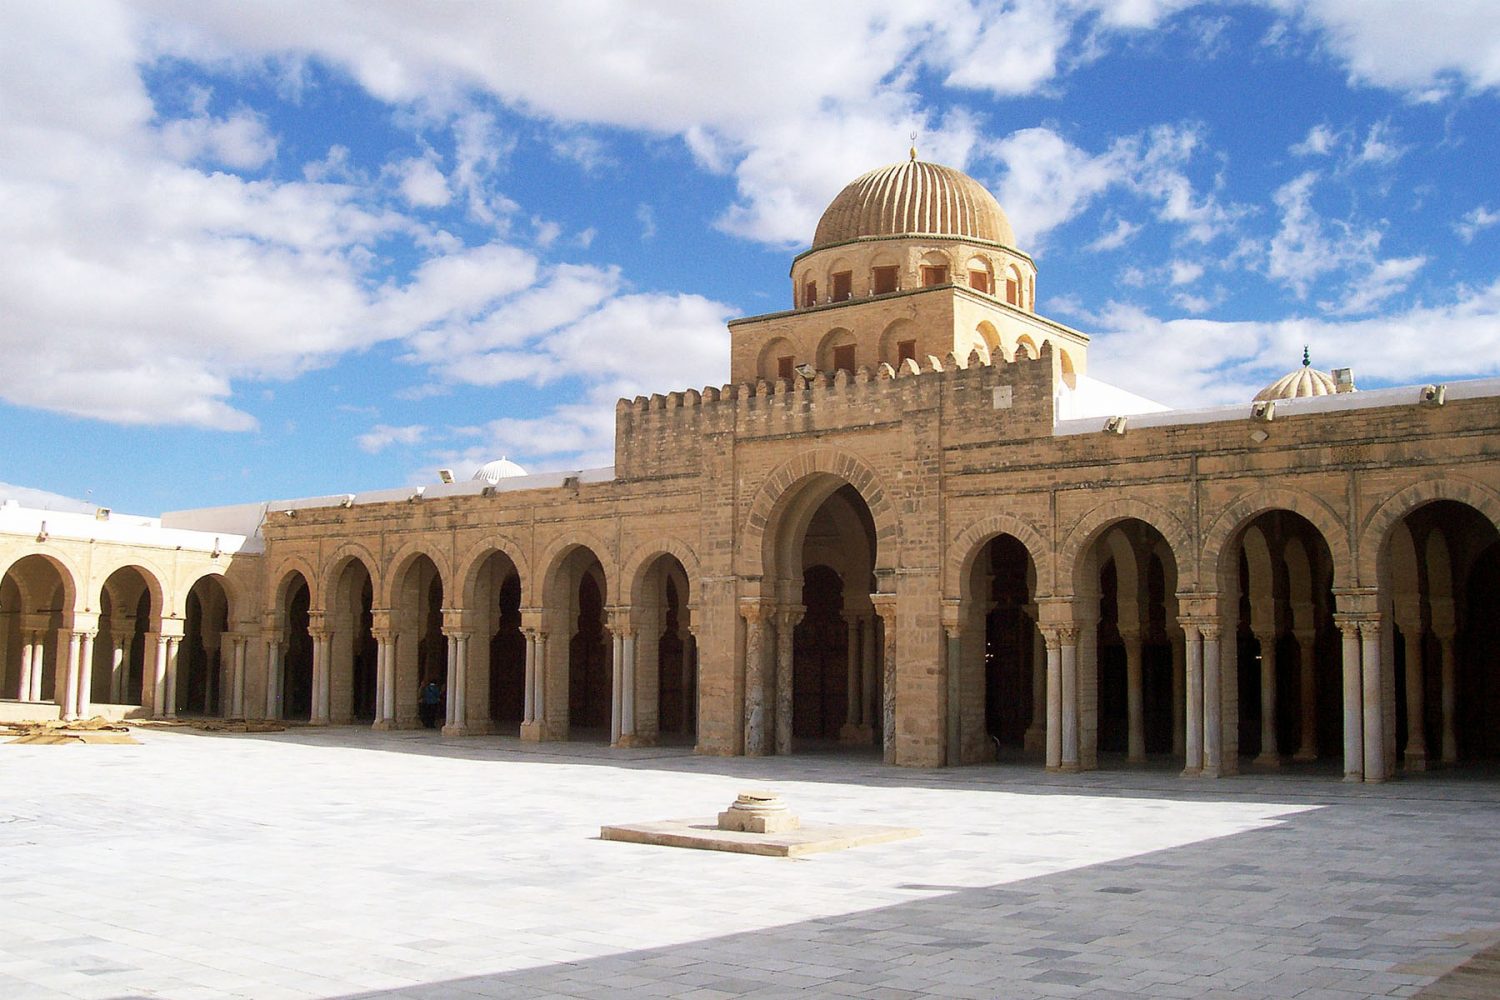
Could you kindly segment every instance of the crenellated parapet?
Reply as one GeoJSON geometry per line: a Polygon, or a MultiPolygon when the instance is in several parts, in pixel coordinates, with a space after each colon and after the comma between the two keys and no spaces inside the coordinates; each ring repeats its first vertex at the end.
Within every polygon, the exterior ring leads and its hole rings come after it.
{"type": "Polygon", "coordinates": [[[729,434],[738,442],[884,427],[899,423],[912,412],[938,410],[945,431],[960,440],[1020,439],[1050,434],[1057,370],[1050,345],[1044,345],[1038,358],[1009,361],[973,349],[966,358],[927,356],[924,360],[811,373],[808,377],[755,381],[619,400],[616,409],[615,475],[621,479],[696,475],[702,464],[703,449],[721,447],[715,439],[729,434]]]}

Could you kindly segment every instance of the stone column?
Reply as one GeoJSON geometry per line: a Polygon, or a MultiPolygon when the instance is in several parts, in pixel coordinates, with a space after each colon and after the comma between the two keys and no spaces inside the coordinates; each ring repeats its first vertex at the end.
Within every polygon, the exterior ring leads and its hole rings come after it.
{"type": "Polygon", "coordinates": [[[163,714],[166,718],[173,719],[177,717],[179,660],[182,635],[168,635],[167,640],[165,670],[165,708],[163,714]]]}
{"type": "Polygon", "coordinates": [[[1220,625],[1216,622],[1199,624],[1199,631],[1203,640],[1202,672],[1203,684],[1203,757],[1202,774],[1206,777],[1219,777],[1222,767],[1222,740],[1223,730],[1222,709],[1223,695],[1220,668],[1220,625]]]}
{"type": "Polygon", "coordinates": [[[1261,750],[1255,761],[1258,766],[1274,768],[1280,765],[1279,748],[1277,744],[1276,721],[1276,636],[1273,630],[1257,634],[1260,650],[1260,684],[1261,750]]]}
{"type": "Polygon", "coordinates": [[[1145,762],[1144,701],[1142,667],[1142,641],[1139,632],[1121,632],[1126,654],[1127,692],[1127,718],[1128,728],[1127,761],[1133,763],[1145,762]]]}
{"type": "Polygon", "coordinates": [[[36,654],[38,647],[35,632],[29,629],[22,631],[21,672],[17,697],[19,701],[35,701],[33,694],[34,682],[34,676],[39,677],[41,673],[39,658],[36,654]]]}
{"type": "Polygon", "coordinates": [[[1299,653],[1299,747],[1293,757],[1294,761],[1305,762],[1317,759],[1317,693],[1316,670],[1316,631],[1311,628],[1295,632],[1299,653]]]}
{"type": "Polygon", "coordinates": [[[611,717],[610,746],[618,746],[622,730],[622,713],[623,661],[624,657],[623,644],[623,636],[615,616],[611,615],[607,628],[611,635],[611,717]]]}
{"type": "Polygon", "coordinates": [[[1342,671],[1344,774],[1344,781],[1363,781],[1364,769],[1361,651],[1358,620],[1339,616],[1335,619],[1342,635],[1342,671]]]}
{"type": "Polygon", "coordinates": [[[279,720],[282,716],[282,696],[283,684],[282,645],[279,631],[268,629],[263,632],[266,655],[267,674],[265,715],[268,720],[279,720]]]}
{"type": "Polygon", "coordinates": [[[447,684],[447,699],[445,724],[442,731],[445,736],[464,735],[467,731],[467,659],[470,630],[463,628],[446,627],[442,630],[447,640],[448,659],[446,680],[447,684]]]}
{"type": "Polygon", "coordinates": [[[1424,679],[1421,624],[1419,620],[1402,625],[1405,654],[1405,685],[1407,716],[1407,739],[1403,760],[1404,766],[1409,770],[1426,770],[1424,679]]]}
{"type": "Polygon", "coordinates": [[[782,607],[776,616],[775,725],[775,751],[779,756],[792,753],[794,638],[796,625],[802,620],[805,609],[799,605],[782,607]]]}
{"type": "Polygon", "coordinates": [[[882,646],[882,706],[883,760],[889,764],[896,764],[897,635],[897,599],[895,594],[875,594],[872,598],[876,614],[880,617],[884,639],[882,646]]]}
{"type": "Polygon", "coordinates": [[[1171,658],[1172,749],[1174,755],[1183,756],[1186,752],[1185,729],[1186,725],[1186,636],[1180,629],[1175,631],[1168,629],[1171,658]]]}
{"type": "Polygon", "coordinates": [[[961,626],[957,621],[943,622],[946,641],[946,654],[945,663],[947,687],[946,710],[946,765],[951,766],[962,765],[961,668],[962,655],[961,626]]]}
{"type": "Polygon", "coordinates": [[[1360,621],[1361,659],[1363,698],[1364,757],[1364,779],[1368,782],[1383,782],[1387,775],[1385,756],[1381,665],[1381,623],[1377,618],[1360,621]]]}
{"type": "Polygon", "coordinates": [[[390,642],[392,631],[388,625],[372,623],[371,634],[376,643],[376,683],[374,701],[374,718],[371,729],[384,730],[391,728],[387,723],[389,717],[386,712],[386,696],[389,679],[387,673],[390,657],[390,642]]]}
{"type": "Polygon", "coordinates": [[[739,610],[746,623],[745,658],[744,670],[745,684],[745,754],[749,756],[763,756],[768,754],[771,748],[768,738],[766,710],[764,639],[764,608],[759,601],[748,599],[740,601],[739,610]]]}
{"type": "Polygon", "coordinates": [[[1079,771],[1078,678],[1077,656],[1079,629],[1076,625],[1065,625],[1057,629],[1060,651],[1060,728],[1061,732],[1060,769],[1064,771],[1079,771]]]}
{"type": "MultiPolygon", "coordinates": [[[[312,682],[310,724],[317,725],[329,725],[329,672],[332,631],[319,624],[315,629],[310,627],[309,632],[313,642],[312,682]]],[[[322,615],[315,616],[320,622],[322,615]]]]}
{"type": "Polygon", "coordinates": [[[861,633],[862,680],[860,688],[861,702],[861,724],[868,742],[874,742],[875,710],[876,644],[876,625],[874,615],[861,617],[861,633]]]}
{"type": "Polygon", "coordinates": [[[535,672],[534,710],[536,740],[547,739],[547,699],[548,632],[540,628],[534,630],[536,651],[535,656],[536,667],[535,672]]]}
{"type": "Polygon", "coordinates": [[[1045,752],[1047,725],[1048,660],[1046,642],[1040,630],[1033,623],[1032,634],[1032,709],[1029,724],[1023,736],[1023,750],[1027,753],[1045,752]]]}
{"type": "MultiPolygon", "coordinates": [[[[33,634],[33,649],[30,702],[38,703],[43,700],[43,693],[46,663],[46,657],[45,630],[39,630],[33,634]]],[[[54,675],[54,687],[58,681],[54,675]]]]}
{"type": "Polygon", "coordinates": [[[1184,635],[1184,763],[1183,776],[1201,776],[1203,766],[1204,710],[1204,685],[1202,636],[1197,623],[1192,621],[1183,621],[1184,635]]]}
{"type": "Polygon", "coordinates": [[[1047,770],[1055,771],[1061,768],[1062,754],[1062,697],[1061,644],[1058,630],[1054,628],[1045,628],[1042,633],[1045,647],[1046,663],[1046,709],[1045,766],[1047,770]]]}
{"type": "Polygon", "coordinates": [[[697,671],[696,667],[697,649],[697,625],[690,622],[681,637],[682,646],[681,715],[679,731],[684,735],[693,732],[695,727],[695,711],[697,691],[697,671]]]}
{"type": "Polygon", "coordinates": [[[82,632],[79,648],[78,679],[78,694],[75,713],[78,718],[85,719],[91,717],[92,699],[92,682],[94,645],[97,632],[92,629],[82,632]]]}
{"type": "Polygon", "coordinates": [[[1438,634],[1441,658],[1441,759],[1444,764],[1452,764],[1457,760],[1454,720],[1456,705],[1454,633],[1449,632],[1438,634]]]}
{"type": "Polygon", "coordinates": [[[64,660],[62,683],[56,684],[55,699],[61,710],[61,718],[66,721],[71,721],[77,718],[77,701],[79,685],[79,672],[78,665],[82,634],[73,630],[69,636],[67,653],[64,660]]]}
{"type": "Polygon", "coordinates": [[[860,684],[861,677],[860,646],[860,636],[861,628],[859,616],[845,611],[843,617],[846,623],[846,649],[847,669],[846,692],[846,720],[840,735],[843,742],[858,742],[861,717],[860,684]]]}
{"type": "Polygon", "coordinates": [[[636,687],[637,675],[636,630],[628,624],[624,631],[622,645],[623,658],[621,672],[622,685],[621,696],[621,727],[620,740],[622,746],[635,746],[637,737],[636,724],[636,687]]]}
{"type": "Polygon", "coordinates": [[[133,638],[133,632],[111,631],[110,701],[114,704],[125,704],[125,689],[128,675],[127,664],[130,643],[133,638]]]}
{"type": "Polygon", "coordinates": [[[535,695],[536,679],[536,668],[535,629],[527,628],[523,630],[524,645],[523,712],[522,727],[533,724],[536,720],[535,695]]]}

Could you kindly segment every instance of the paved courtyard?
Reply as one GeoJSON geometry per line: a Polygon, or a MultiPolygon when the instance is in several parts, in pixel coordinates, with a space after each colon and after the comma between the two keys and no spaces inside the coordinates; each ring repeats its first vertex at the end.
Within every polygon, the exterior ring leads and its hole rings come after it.
{"type": "Polygon", "coordinates": [[[207,998],[742,997],[1108,997],[1337,998],[1414,995],[1500,939],[1500,781],[1455,775],[1418,777],[1380,786],[1344,785],[1326,777],[1243,777],[1216,782],[1185,781],[1164,770],[1049,776],[1022,764],[927,772],[886,769],[873,758],[825,755],[763,760],[703,758],[672,748],[618,752],[581,745],[526,745],[498,738],[443,741],[428,732],[384,734],[349,728],[250,736],[140,731],[141,746],[0,746],[0,998],[207,998]],[[714,815],[746,785],[781,790],[806,822],[916,825],[920,839],[795,860],[601,842],[600,824],[714,815]]]}

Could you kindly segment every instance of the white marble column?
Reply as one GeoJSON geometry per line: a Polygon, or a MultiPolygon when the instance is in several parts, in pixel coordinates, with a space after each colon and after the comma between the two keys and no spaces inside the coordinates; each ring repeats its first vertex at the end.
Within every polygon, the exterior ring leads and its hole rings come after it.
{"type": "Polygon", "coordinates": [[[80,648],[78,699],[76,710],[79,719],[91,718],[92,713],[92,690],[94,649],[97,632],[90,630],[83,633],[80,648]]]}
{"type": "Polygon", "coordinates": [[[1384,781],[1387,776],[1385,754],[1384,710],[1381,671],[1381,622],[1377,620],[1365,620],[1360,623],[1361,663],[1363,694],[1364,761],[1364,779],[1367,783],[1384,781]]]}
{"type": "Polygon", "coordinates": [[[310,632],[313,642],[312,682],[310,723],[314,725],[327,725],[329,721],[329,680],[330,652],[332,632],[320,629],[310,632]]]}
{"type": "Polygon", "coordinates": [[[445,629],[443,633],[447,641],[447,672],[446,677],[447,691],[444,735],[460,735],[466,730],[467,707],[466,700],[467,676],[468,630],[445,629]]]}
{"type": "Polygon", "coordinates": [[[283,673],[281,643],[279,636],[272,633],[266,633],[264,640],[266,651],[266,699],[265,712],[267,720],[280,720],[282,713],[282,699],[283,673]]]}
{"type": "Polygon", "coordinates": [[[1342,637],[1342,696],[1343,718],[1344,781],[1362,781],[1364,772],[1361,651],[1358,621],[1345,619],[1338,622],[1342,637]]]}
{"type": "Polygon", "coordinates": [[[534,718],[538,731],[538,739],[545,738],[547,714],[547,669],[548,633],[544,630],[538,629],[534,631],[535,639],[535,663],[534,718]]]}
{"type": "Polygon", "coordinates": [[[77,703],[79,688],[79,659],[82,634],[74,630],[69,637],[63,673],[64,683],[56,685],[59,696],[55,698],[61,709],[61,718],[66,721],[71,721],[77,718],[77,703]]]}
{"type": "Polygon", "coordinates": [[[947,766],[957,766],[963,763],[962,756],[961,674],[962,658],[962,643],[961,626],[956,622],[944,622],[945,646],[946,695],[945,704],[946,753],[945,758],[947,766]]]}
{"type": "Polygon", "coordinates": [[[1047,719],[1047,652],[1045,638],[1033,623],[1032,632],[1032,691],[1031,714],[1028,726],[1023,735],[1023,747],[1028,753],[1045,750],[1047,719]]]}
{"type": "Polygon", "coordinates": [[[127,681],[127,663],[130,643],[133,637],[132,633],[122,633],[112,632],[110,683],[109,701],[114,704],[125,704],[125,689],[127,681]]]}
{"type": "Polygon", "coordinates": [[[1202,774],[1206,777],[1219,777],[1223,766],[1222,751],[1223,722],[1222,715],[1223,692],[1220,668],[1221,652],[1219,623],[1201,623],[1198,628],[1203,640],[1202,668],[1203,690],[1203,757],[1202,774]]]}
{"type": "Polygon", "coordinates": [[[1280,758],[1276,728],[1276,684],[1277,680],[1276,637],[1274,632],[1267,631],[1257,634],[1260,650],[1260,680],[1261,750],[1254,763],[1262,767],[1280,767],[1280,758]]]}
{"type": "Polygon", "coordinates": [[[537,718],[535,705],[536,667],[535,629],[525,629],[523,633],[525,648],[524,658],[523,701],[523,726],[534,724],[537,718]]]}
{"type": "Polygon", "coordinates": [[[1061,647],[1058,629],[1048,628],[1043,631],[1046,660],[1046,729],[1044,762],[1047,770],[1057,770],[1061,768],[1063,739],[1062,728],[1062,686],[1061,647]]]}
{"type": "Polygon", "coordinates": [[[1204,712],[1204,695],[1203,648],[1202,635],[1196,622],[1186,622],[1184,626],[1185,661],[1184,668],[1184,776],[1200,776],[1203,768],[1204,712]]]}
{"type": "Polygon", "coordinates": [[[621,671],[622,686],[621,697],[621,740],[627,745],[633,745],[637,734],[636,721],[636,687],[637,677],[636,630],[628,625],[624,632],[622,646],[623,659],[621,671]]]}
{"type": "Polygon", "coordinates": [[[1077,660],[1079,629],[1075,626],[1063,626],[1058,629],[1060,646],[1061,744],[1060,769],[1066,771],[1077,771],[1079,767],[1078,669],[1077,660]]]}
{"type": "Polygon", "coordinates": [[[165,677],[165,693],[166,699],[165,718],[177,718],[179,660],[182,637],[178,636],[168,636],[165,677]]]}
{"type": "Polygon", "coordinates": [[[610,746],[618,746],[622,730],[622,700],[624,657],[622,633],[618,626],[611,626],[612,640],[611,719],[610,746]]]}
{"type": "Polygon", "coordinates": [[[1402,629],[1404,640],[1405,662],[1405,686],[1407,717],[1407,740],[1403,757],[1404,766],[1410,770],[1425,770],[1426,764],[1423,650],[1421,622],[1407,622],[1402,629]]]}
{"type": "Polygon", "coordinates": [[[39,647],[35,631],[24,629],[21,656],[21,673],[17,698],[22,701],[39,701],[33,694],[34,688],[39,687],[35,680],[41,673],[41,657],[37,655],[39,647]]]}
{"type": "Polygon", "coordinates": [[[882,748],[884,761],[889,764],[897,763],[896,740],[896,711],[898,680],[897,645],[898,628],[897,619],[897,598],[893,595],[877,595],[874,604],[876,613],[881,619],[883,640],[881,652],[882,700],[882,748]]]}
{"type": "Polygon", "coordinates": [[[1138,632],[1124,632],[1122,636],[1126,654],[1127,694],[1127,762],[1140,763],[1145,762],[1144,694],[1143,690],[1142,641],[1138,632]]]}

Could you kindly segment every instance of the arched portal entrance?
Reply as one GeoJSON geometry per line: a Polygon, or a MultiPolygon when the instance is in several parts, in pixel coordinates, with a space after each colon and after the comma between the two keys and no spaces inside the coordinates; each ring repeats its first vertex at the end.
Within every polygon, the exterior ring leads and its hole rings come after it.
{"type": "Polygon", "coordinates": [[[360,559],[349,559],[336,576],[329,619],[331,669],[330,682],[330,721],[337,723],[373,722],[376,716],[378,649],[373,633],[373,586],[370,571],[360,559]]]}
{"type": "Polygon", "coordinates": [[[832,473],[815,473],[790,487],[767,538],[765,591],[772,597],[770,663],[764,671],[765,692],[746,692],[753,705],[759,697],[764,731],[747,733],[747,747],[753,752],[785,753],[812,750],[838,743],[848,746],[884,745],[885,712],[876,713],[884,695],[879,658],[884,636],[870,598],[875,589],[876,531],[868,504],[855,487],[832,473]]]}
{"type": "Polygon", "coordinates": [[[1183,649],[1176,604],[1177,565],[1169,545],[1158,529],[1138,518],[1124,518],[1105,527],[1086,550],[1075,571],[1076,617],[1078,628],[1078,767],[1096,768],[1101,751],[1131,764],[1145,763],[1150,755],[1181,753],[1183,689],[1183,649]]]}
{"type": "Polygon", "coordinates": [[[1395,628],[1384,630],[1383,660],[1394,664],[1395,749],[1405,769],[1420,770],[1433,765],[1500,757],[1500,729],[1492,721],[1500,716],[1500,556],[1500,534],[1493,523],[1469,505],[1450,500],[1439,500],[1417,507],[1394,525],[1382,551],[1381,608],[1395,628]]]}
{"type": "Polygon", "coordinates": [[[95,646],[94,676],[92,685],[93,701],[124,705],[141,705],[146,703],[144,687],[152,673],[147,667],[148,649],[154,653],[154,644],[147,639],[157,628],[153,613],[152,592],[141,572],[132,566],[114,571],[106,580],[101,591],[99,631],[95,646]]]}
{"type": "Polygon", "coordinates": [[[521,577],[513,560],[502,551],[492,551],[481,563],[472,579],[470,596],[464,605],[474,611],[475,637],[469,648],[469,701],[472,705],[470,727],[474,731],[502,731],[513,735],[518,732],[524,716],[525,696],[526,641],[522,631],[521,605],[522,593],[521,577]]]}
{"type": "Polygon", "coordinates": [[[571,740],[606,742],[612,741],[613,713],[612,661],[605,616],[607,584],[601,562],[591,549],[581,545],[572,547],[556,564],[548,590],[547,608],[552,625],[548,630],[565,638],[558,653],[566,681],[566,717],[557,720],[552,698],[547,698],[548,724],[571,740]]]}
{"type": "Polygon", "coordinates": [[[1328,545],[1319,530],[1304,517],[1287,509],[1262,512],[1240,528],[1224,550],[1220,572],[1220,600],[1226,616],[1224,638],[1232,642],[1233,656],[1225,659],[1223,683],[1236,685],[1238,752],[1261,768],[1275,768],[1287,763],[1308,763],[1323,758],[1339,758],[1342,746],[1342,674],[1340,640],[1334,623],[1333,564],[1328,545]]]}
{"type": "Polygon", "coordinates": [[[675,556],[664,554],[652,560],[640,576],[638,587],[632,599],[632,610],[638,634],[636,700],[639,707],[635,736],[640,743],[662,742],[691,745],[695,742],[697,684],[696,651],[689,608],[690,586],[684,566],[675,556]]]}
{"type": "Polygon", "coordinates": [[[228,628],[228,601],[222,585],[214,577],[205,577],[195,582],[186,599],[184,635],[178,653],[175,709],[178,714],[207,715],[221,714],[226,672],[224,668],[228,659],[224,636],[228,628]]]}
{"type": "Polygon", "coordinates": [[[67,644],[60,641],[59,631],[70,624],[74,590],[72,579],[61,566],[46,556],[30,555],[15,562],[0,578],[0,653],[3,657],[3,697],[33,702],[57,699],[61,657],[67,654],[67,644]]]}
{"type": "Polygon", "coordinates": [[[307,721],[311,718],[313,675],[313,640],[309,629],[311,593],[307,580],[299,572],[293,572],[283,582],[281,589],[281,612],[285,625],[280,674],[276,691],[279,710],[278,717],[282,719],[307,721]]]}
{"type": "Polygon", "coordinates": [[[971,560],[961,599],[959,645],[959,761],[966,763],[994,759],[1001,753],[1041,752],[1045,736],[1045,647],[1037,628],[1036,571],[1026,546],[1012,534],[998,534],[981,543],[971,560]]]}
{"type": "Polygon", "coordinates": [[[430,557],[420,554],[410,559],[400,573],[393,591],[392,624],[398,636],[395,697],[397,726],[401,728],[438,728],[445,724],[454,694],[449,685],[448,644],[443,618],[444,583],[436,565],[430,557]],[[423,693],[429,684],[437,685],[437,703],[423,710],[423,693]]]}

